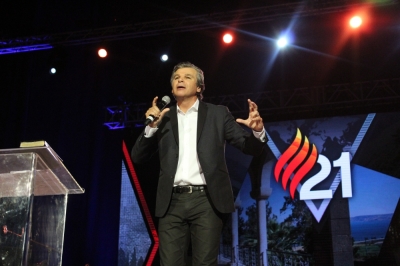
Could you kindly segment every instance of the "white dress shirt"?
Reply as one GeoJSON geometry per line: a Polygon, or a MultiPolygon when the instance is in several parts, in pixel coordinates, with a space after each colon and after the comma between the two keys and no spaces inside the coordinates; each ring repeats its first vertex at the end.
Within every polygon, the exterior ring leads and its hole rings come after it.
{"type": "Polygon", "coordinates": [[[197,100],[192,107],[188,109],[186,113],[182,112],[178,106],[177,108],[179,143],[179,156],[178,163],[177,172],[175,176],[174,185],[206,185],[206,183],[197,154],[197,126],[198,114],[199,100],[197,100]]]}

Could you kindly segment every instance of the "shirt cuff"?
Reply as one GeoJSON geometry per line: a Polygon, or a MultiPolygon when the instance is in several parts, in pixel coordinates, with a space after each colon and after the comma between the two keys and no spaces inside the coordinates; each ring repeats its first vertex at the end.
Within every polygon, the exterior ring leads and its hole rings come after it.
{"type": "Polygon", "coordinates": [[[258,132],[253,130],[253,135],[262,142],[266,142],[266,137],[265,128],[263,127],[262,131],[258,132]]]}
{"type": "Polygon", "coordinates": [[[144,133],[145,138],[149,138],[153,136],[154,134],[158,129],[159,128],[155,128],[148,126],[146,126],[145,131],[145,135],[144,133]]]}

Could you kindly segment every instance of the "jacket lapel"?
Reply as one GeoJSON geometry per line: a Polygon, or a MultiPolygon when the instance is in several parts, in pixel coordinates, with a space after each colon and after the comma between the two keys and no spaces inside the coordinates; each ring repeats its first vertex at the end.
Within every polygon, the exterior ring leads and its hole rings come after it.
{"type": "Polygon", "coordinates": [[[171,125],[175,140],[178,146],[179,146],[179,140],[178,125],[177,114],[177,110],[176,105],[174,105],[170,107],[170,111],[168,112],[170,116],[171,125]]]}
{"type": "Polygon", "coordinates": [[[208,109],[206,104],[201,101],[199,103],[198,117],[197,128],[197,143],[199,140],[201,135],[206,119],[207,113],[207,109],[208,109]]]}

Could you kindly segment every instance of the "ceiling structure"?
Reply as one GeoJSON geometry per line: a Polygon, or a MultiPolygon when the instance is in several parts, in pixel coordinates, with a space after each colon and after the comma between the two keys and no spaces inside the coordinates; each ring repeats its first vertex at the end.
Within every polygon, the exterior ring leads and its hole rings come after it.
{"type": "Polygon", "coordinates": [[[161,66],[161,74],[149,82],[148,78],[157,66],[149,57],[156,57],[162,46],[170,46],[169,51],[172,55],[181,53],[168,64],[187,58],[207,71],[206,79],[212,88],[211,92],[206,91],[205,101],[227,105],[236,116],[246,111],[246,98],[257,100],[265,120],[270,120],[364,112],[368,110],[392,110],[398,107],[400,86],[398,80],[400,36],[399,24],[399,0],[379,1],[316,0],[312,1],[261,1],[249,1],[233,1],[225,6],[214,2],[194,1],[190,6],[178,1],[157,3],[153,1],[146,4],[134,4],[129,1],[118,3],[109,3],[102,6],[81,6],[79,12],[72,10],[73,3],[67,6],[49,6],[38,10],[36,15],[24,16],[36,24],[29,29],[15,23],[11,26],[17,30],[3,30],[0,43],[0,54],[10,54],[62,47],[75,47],[103,43],[113,44],[125,61],[119,60],[119,65],[132,67],[128,70],[122,70],[117,76],[129,76],[132,72],[137,74],[128,84],[115,84],[123,98],[122,103],[115,97],[117,104],[106,107],[105,125],[113,129],[139,124],[151,98],[162,93],[153,88],[165,87],[172,65],[161,66]],[[331,30],[340,26],[332,26],[331,18],[342,18],[347,11],[365,7],[372,8],[379,19],[374,33],[367,32],[356,40],[336,40],[331,30]],[[276,55],[272,47],[273,33],[286,27],[296,28],[298,44],[292,46],[292,50],[276,55]],[[237,34],[237,47],[221,48],[221,43],[213,44],[222,30],[231,30],[237,34]],[[128,48],[138,50],[130,57],[128,48]],[[359,45],[356,51],[352,48],[357,40],[359,45]],[[252,84],[252,90],[246,87],[255,80],[256,85],[252,84]],[[202,53],[192,54],[200,48],[202,53]],[[133,90],[131,84],[141,89],[133,90]],[[240,75],[246,76],[241,82],[240,75]]]}
{"type": "MultiPolygon", "coordinates": [[[[156,35],[203,30],[205,29],[226,27],[234,22],[237,25],[258,23],[293,16],[295,13],[296,17],[322,15],[330,13],[340,12],[365,5],[365,1],[356,1],[342,0],[330,1],[325,0],[323,1],[296,2],[281,4],[264,6],[237,10],[218,12],[193,16],[186,16],[170,19],[163,19],[155,21],[148,21],[110,27],[73,31],[42,35],[32,36],[22,36],[11,39],[4,39],[0,41],[0,55],[4,54],[34,51],[53,48],[54,46],[65,45],[79,45],[137,38],[142,38],[156,35]]],[[[399,4],[399,0],[377,1],[376,6],[382,6],[395,5],[399,4]]]]}
{"type": "MultiPolygon", "coordinates": [[[[289,119],[297,119],[309,117],[330,116],[351,114],[356,108],[365,112],[373,112],[378,110],[391,111],[395,110],[400,100],[400,78],[387,80],[380,80],[343,84],[337,84],[325,86],[306,88],[299,88],[288,90],[268,91],[256,93],[246,93],[234,95],[223,95],[216,97],[205,98],[205,101],[216,104],[227,106],[235,117],[245,117],[248,112],[247,99],[251,98],[257,102],[259,111],[263,114],[263,118],[267,121],[277,121],[289,119]]],[[[138,127],[143,126],[143,115],[150,105],[147,103],[136,103],[134,104],[124,104],[107,107],[105,111],[105,120],[104,125],[113,130],[129,127],[138,127]]]]}

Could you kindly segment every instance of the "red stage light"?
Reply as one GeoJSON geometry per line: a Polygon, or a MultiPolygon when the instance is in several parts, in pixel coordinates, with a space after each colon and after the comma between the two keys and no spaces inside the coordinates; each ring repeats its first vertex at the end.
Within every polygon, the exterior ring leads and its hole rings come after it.
{"type": "Polygon", "coordinates": [[[224,43],[229,44],[233,41],[233,37],[232,34],[228,33],[226,33],[225,35],[224,33],[223,39],[224,43]]]}
{"type": "Polygon", "coordinates": [[[102,48],[98,50],[98,56],[102,58],[105,58],[107,55],[107,50],[103,48],[102,48]]]}
{"type": "Polygon", "coordinates": [[[361,17],[359,16],[354,16],[350,19],[349,23],[350,27],[355,28],[359,28],[362,24],[363,21],[361,17]]]}

